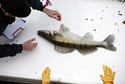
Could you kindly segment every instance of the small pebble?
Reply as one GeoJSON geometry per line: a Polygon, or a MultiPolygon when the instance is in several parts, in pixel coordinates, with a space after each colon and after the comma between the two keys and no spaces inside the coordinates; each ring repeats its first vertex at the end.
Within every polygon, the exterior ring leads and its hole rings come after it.
{"type": "Polygon", "coordinates": [[[96,29],[93,30],[96,31],[96,29]]]}

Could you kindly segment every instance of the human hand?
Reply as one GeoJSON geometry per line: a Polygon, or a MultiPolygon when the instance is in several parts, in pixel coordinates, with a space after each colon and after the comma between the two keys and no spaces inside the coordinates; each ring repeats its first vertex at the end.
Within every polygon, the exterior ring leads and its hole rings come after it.
{"type": "Polygon", "coordinates": [[[44,14],[45,13],[50,17],[51,17],[59,21],[61,21],[61,15],[58,11],[52,10],[45,8],[43,10],[44,14]]]}
{"type": "Polygon", "coordinates": [[[46,67],[42,73],[42,84],[49,84],[50,80],[50,76],[49,78],[50,75],[50,71],[52,71],[48,68],[50,67],[46,67]]]}
{"type": "Polygon", "coordinates": [[[27,41],[22,44],[23,48],[23,50],[28,50],[29,51],[33,49],[37,46],[38,43],[31,43],[36,40],[35,39],[34,37],[33,39],[31,39],[27,41]]]}
{"type": "Polygon", "coordinates": [[[104,76],[100,75],[101,78],[104,83],[102,84],[115,84],[113,82],[115,74],[115,72],[112,73],[111,67],[110,69],[108,66],[104,66],[103,64],[104,76]]]}

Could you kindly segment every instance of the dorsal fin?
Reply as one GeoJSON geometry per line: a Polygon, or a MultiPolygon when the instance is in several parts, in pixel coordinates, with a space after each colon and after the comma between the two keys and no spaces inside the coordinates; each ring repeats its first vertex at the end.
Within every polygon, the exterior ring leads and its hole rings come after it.
{"type": "Polygon", "coordinates": [[[93,40],[93,37],[91,33],[89,32],[85,34],[83,38],[90,40],[93,40]]]}
{"type": "Polygon", "coordinates": [[[60,29],[59,31],[66,32],[66,31],[70,31],[69,28],[64,26],[64,24],[61,24],[60,29]]]}

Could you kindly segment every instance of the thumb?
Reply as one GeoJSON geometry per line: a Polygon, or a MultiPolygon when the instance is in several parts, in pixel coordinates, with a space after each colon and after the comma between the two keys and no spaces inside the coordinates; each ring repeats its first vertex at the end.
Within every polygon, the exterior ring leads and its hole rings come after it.
{"type": "Polygon", "coordinates": [[[105,79],[103,75],[100,75],[100,76],[103,82],[104,80],[105,82],[105,79]]]}
{"type": "Polygon", "coordinates": [[[113,72],[113,80],[115,76],[115,72],[113,72]]]}
{"type": "Polygon", "coordinates": [[[59,19],[57,15],[54,15],[51,17],[57,20],[59,19]]]}

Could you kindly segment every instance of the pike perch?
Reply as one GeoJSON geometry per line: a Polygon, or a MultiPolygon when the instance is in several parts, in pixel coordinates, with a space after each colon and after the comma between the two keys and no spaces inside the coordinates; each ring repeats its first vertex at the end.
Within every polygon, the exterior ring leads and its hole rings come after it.
{"type": "Polygon", "coordinates": [[[66,27],[62,24],[61,23],[60,29],[59,31],[53,30],[40,30],[36,33],[40,36],[46,39],[52,43],[55,44],[55,49],[57,52],[64,53],[69,53],[73,51],[75,50],[73,49],[77,49],[80,53],[84,55],[90,53],[91,53],[97,50],[97,47],[101,47],[112,51],[116,51],[116,47],[114,47],[112,43],[113,43],[115,38],[113,34],[109,35],[105,40],[100,42],[98,41],[93,41],[93,38],[91,34],[89,33],[88,33],[84,35],[86,36],[82,37],[74,33],[70,32],[68,27],[66,27]]]}

